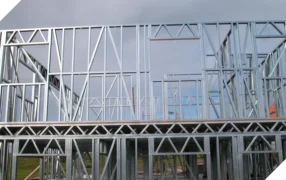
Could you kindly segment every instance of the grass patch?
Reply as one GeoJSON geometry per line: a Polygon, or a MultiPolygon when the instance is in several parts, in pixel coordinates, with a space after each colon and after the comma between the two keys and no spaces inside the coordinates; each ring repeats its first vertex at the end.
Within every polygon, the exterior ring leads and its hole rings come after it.
{"type": "MultiPolygon", "coordinates": [[[[40,162],[40,158],[34,158],[20,157],[18,158],[17,167],[17,180],[22,180],[28,176],[33,170],[39,166],[40,162]]],[[[39,172],[35,172],[37,173],[33,176],[37,177],[39,176],[39,172]]]]}
{"type": "MultiPolygon", "coordinates": [[[[28,176],[32,171],[40,165],[40,158],[24,157],[18,157],[17,164],[17,180],[22,180],[28,176]]],[[[92,166],[91,162],[89,158],[85,153],[83,156],[83,159],[88,172],[91,173],[91,166],[92,166]]],[[[104,164],[106,160],[106,156],[102,155],[100,155],[100,173],[101,173],[104,167],[104,164]]],[[[138,158],[137,163],[137,168],[139,169],[143,169],[143,160],[142,158],[138,158]]],[[[182,163],[184,157],[180,156],[176,156],[177,162],[177,163],[181,162],[178,160],[180,159],[182,163]]],[[[174,160],[170,155],[169,160],[169,161],[171,165],[174,164],[174,160]]],[[[65,170],[66,166],[65,162],[61,162],[61,164],[65,170]]],[[[32,177],[39,177],[39,171],[35,173],[36,174],[32,177]]],[[[153,161],[156,161],[156,163],[159,163],[159,161],[156,157],[156,159],[153,158],[153,161]]],[[[198,159],[203,159],[202,156],[197,156],[198,159]]],[[[11,160],[11,156],[10,155],[8,159],[9,161],[11,160]]],[[[10,177],[7,178],[10,179],[10,177]]],[[[165,161],[166,163],[166,158],[165,161]]],[[[9,172],[9,167],[8,170],[9,172]]]]}

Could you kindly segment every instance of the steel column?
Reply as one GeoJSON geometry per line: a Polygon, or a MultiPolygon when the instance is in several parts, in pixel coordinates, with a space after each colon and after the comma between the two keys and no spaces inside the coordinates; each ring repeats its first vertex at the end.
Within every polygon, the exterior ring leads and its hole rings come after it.
{"type": "Polygon", "coordinates": [[[73,147],[72,143],[72,139],[66,139],[65,141],[65,145],[66,161],[66,179],[72,179],[72,173],[73,175],[72,168],[72,164],[73,166],[72,161],[73,158],[72,145],[73,147]]]}
{"type": "Polygon", "coordinates": [[[19,140],[14,140],[13,143],[13,148],[12,163],[11,176],[11,180],[17,180],[17,161],[18,157],[19,145],[19,140]]]}

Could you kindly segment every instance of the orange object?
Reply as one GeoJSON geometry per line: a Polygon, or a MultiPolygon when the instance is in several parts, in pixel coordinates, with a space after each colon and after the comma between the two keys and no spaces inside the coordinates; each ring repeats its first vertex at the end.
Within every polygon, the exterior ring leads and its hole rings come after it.
{"type": "Polygon", "coordinates": [[[272,104],[269,108],[270,117],[271,117],[275,118],[276,116],[276,109],[275,104],[272,104]]]}

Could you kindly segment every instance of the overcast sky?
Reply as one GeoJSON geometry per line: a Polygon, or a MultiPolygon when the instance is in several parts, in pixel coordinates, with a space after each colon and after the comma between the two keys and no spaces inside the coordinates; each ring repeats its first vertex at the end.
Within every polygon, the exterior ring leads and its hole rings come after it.
{"type": "Polygon", "coordinates": [[[281,20],[286,19],[285,9],[286,5],[286,0],[22,0],[0,23],[0,29],[17,28],[42,27],[61,26],[84,25],[111,24],[133,23],[182,22],[217,21],[255,20],[281,20]]]}

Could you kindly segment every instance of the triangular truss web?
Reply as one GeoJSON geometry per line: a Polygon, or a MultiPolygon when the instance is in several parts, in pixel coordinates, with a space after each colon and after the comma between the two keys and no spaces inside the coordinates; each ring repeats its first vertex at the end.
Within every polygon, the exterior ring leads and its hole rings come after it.
{"type": "Polygon", "coordinates": [[[36,135],[36,132],[29,126],[24,126],[20,129],[18,130],[20,131],[17,131],[16,135],[36,135]]]}
{"type": "Polygon", "coordinates": [[[283,23],[272,22],[268,22],[264,24],[257,24],[257,34],[258,36],[268,35],[272,34],[270,35],[284,35],[285,33],[285,24],[283,23]]]}
{"type": "Polygon", "coordinates": [[[198,34],[198,29],[197,25],[187,24],[183,24],[177,32],[176,37],[196,37],[200,36],[198,34]]]}
{"type": "Polygon", "coordinates": [[[209,124],[205,123],[201,123],[197,125],[196,126],[193,130],[192,133],[210,133],[215,132],[211,126],[209,124]]]}
{"type": "Polygon", "coordinates": [[[18,127],[9,127],[1,126],[0,129],[0,135],[15,135],[17,131],[18,131],[22,128],[18,127]]]}
{"type": "Polygon", "coordinates": [[[153,38],[161,38],[166,37],[171,38],[172,36],[171,32],[169,30],[166,25],[162,24],[160,25],[157,27],[156,26],[156,30],[153,35],[153,38]]]}
{"type": "MultiPolygon", "coordinates": [[[[246,132],[266,132],[278,126],[275,124],[271,126],[270,127],[268,123],[267,126],[263,123],[259,122],[253,122],[249,124],[248,125],[246,128],[245,127],[243,131],[246,132]]],[[[283,126],[278,127],[282,129],[283,127],[285,130],[285,126],[281,125],[283,126]]]]}
{"type": "Polygon", "coordinates": [[[188,133],[188,131],[180,124],[173,124],[168,130],[166,133],[188,133]]]}
{"type": "Polygon", "coordinates": [[[284,128],[284,131],[286,127],[285,126],[285,122],[284,125],[280,122],[256,122],[258,123],[262,126],[265,131],[275,131],[279,129],[280,128],[284,128]]]}
{"type": "Polygon", "coordinates": [[[57,151],[58,154],[65,154],[63,145],[59,142],[61,141],[57,139],[44,140],[32,139],[28,139],[26,140],[22,140],[20,141],[20,145],[19,154],[49,154],[51,149],[57,151]]]}
{"type": "Polygon", "coordinates": [[[61,145],[59,140],[57,139],[50,139],[46,146],[45,147],[42,152],[43,154],[47,154],[49,153],[49,149],[57,149],[59,154],[65,154],[64,149],[61,145]]]}
{"type": "Polygon", "coordinates": [[[258,135],[251,138],[251,141],[248,142],[244,148],[245,148],[245,152],[250,151],[275,151],[276,149],[275,142],[274,140],[270,140],[266,137],[262,135],[260,136],[258,135]]]}
{"type": "Polygon", "coordinates": [[[27,41],[28,43],[35,42],[47,42],[47,31],[44,31],[43,33],[43,31],[39,29],[40,30],[34,30],[33,33],[32,33],[27,41]]]}
{"type": "Polygon", "coordinates": [[[14,40],[17,40],[19,44],[20,43],[25,43],[25,40],[23,36],[20,31],[13,31],[8,33],[10,33],[10,36],[6,42],[8,44],[18,43],[14,40]]]}
{"type": "Polygon", "coordinates": [[[237,126],[237,124],[231,123],[223,123],[219,124],[215,124],[213,128],[215,130],[219,133],[226,132],[242,132],[243,130],[242,126],[237,126]]]}
{"type": "Polygon", "coordinates": [[[147,124],[149,125],[145,125],[145,127],[141,130],[140,134],[162,134],[161,128],[160,130],[155,124],[147,124]]]}
{"type": "Polygon", "coordinates": [[[35,154],[33,153],[37,154],[41,154],[38,146],[35,140],[31,139],[27,139],[27,140],[20,141],[20,143],[23,145],[19,147],[22,147],[19,150],[19,154],[29,154],[27,153],[32,154],[30,153],[35,154]]]}
{"type": "Polygon", "coordinates": [[[89,135],[99,135],[106,134],[110,134],[111,129],[106,128],[104,125],[97,125],[94,127],[93,128],[90,132],[89,135]]]}
{"type": "Polygon", "coordinates": [[[155,153],[186,153],[190,152],[195,153],[204,153],[204,147],[202,139],[201,139],[194,137],[175,138],[164,137],[164,138],[156,140],[158,145],[155,148],[155,153]]]}
{"type": "Polygon", "coordinates": [[[158,124],[156,125],[160,130],[160,132],[163,132],[161,133],[166,134],[170,129],[171,128],[175,125],[167,124],[162,125],[158,124]]]}
{"type": "Polygon", "coordinates": [[[112,134],[136,134],[136,132],[134,128],[129,125],[122,125],[118,128],[111,125],[105,125],[106,130],[112,134]]]}
{"type": "Polygon", "coordinates": [[[197,38],[199,37],[198,30],[198,26],[195,24],[180,24],[172,25],[172,26],[164,24],[159,24],[161,25],[153,26],[152,37],[152,38],[156,39],[165,38],[197,38]]]}
{"type": "Polygon", "coordinates": [[[94,127],[90,126],[77,126],[80,131],[83,135],[87,135],[91,133],[94,127]]]}
{"type": "Polygon", "coordinates": [[[175,139],[169,138],[170,137],[165,137],[161,139],[159,145],[158,145],[156,149],[155,147],[155,153],[162,153],[167,151],[169,153],[179,153],[179,151],[176,146],[175,143],[175,139]]]}
{"type": "Polygon", "coordinates": [[[22,43],[36,43],[47,42],[48,36],[48,31],[44,29],[34,29],[36,30],[22,31],[19,30],[15,31],[8,31],[9,37],[6,42],[7,44],[22,43]],[[17,39],[17,41],[14,40],[17,39]]]}
{"type": "Polygon", "coordinates": [[[43,128],[42,126],[41,129],[38,130],[37,135],[61,135],[61,134],[58,130],[58,129],[53,126],[47,126],[45,127],[43,128]]]}
{"type": "Polygon", "coordinates": [[[204,153],[204,147],[202,143],[200,142],[202,142],[199,138],[193,137],[186,137],[188,138],[184,138],[181,140],[185,143],[179,148],[178,148],[180,152],[180,153],[189,152],[197,152],[204,153]]]}

